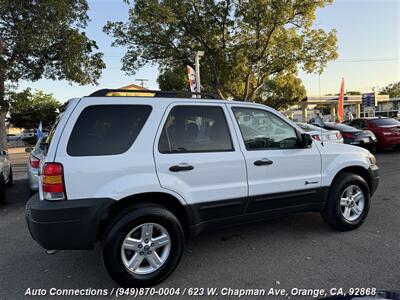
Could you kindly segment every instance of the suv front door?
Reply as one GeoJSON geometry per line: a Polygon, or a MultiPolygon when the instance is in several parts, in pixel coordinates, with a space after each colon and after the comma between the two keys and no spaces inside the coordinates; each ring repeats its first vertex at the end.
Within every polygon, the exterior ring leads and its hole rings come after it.
{"type": "Polygon", "coordinates": [[[317,202],[322,201],[323,197],[318,197],[321,185],[321,159],[319,151],[314,143],[307,148],[301,148],[299,141],[299,134],[296,129],[280,116],[274,112],[266,109],[234,105],[229,105],[232,118],[235,122],[236,131],[241,134],[240,145],[245,156],[248,174],[249,196],[249,202],[247,212],[256,212],[287,207],[309,207],[317,202]]]}
{"type": "Polygon", "coordinates": [[[245,161],[237,140],[232,124],[227,116],[227,109],[224,104],[180,103],[172,104],[167,110],[161,124],[154,146],[155,163],[160,184],[163,188],[173,191],[183,197],[192,209],[194,223],[242,214],[247,200],[248,192],[245,161]]]}

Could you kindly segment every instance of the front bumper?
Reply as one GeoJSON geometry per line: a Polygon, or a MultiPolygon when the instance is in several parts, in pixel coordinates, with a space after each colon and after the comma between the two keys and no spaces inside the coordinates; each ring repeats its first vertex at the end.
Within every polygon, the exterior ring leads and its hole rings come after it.
{"type": "Polygon", "coordinates": [[[92,249],[97,237],[97,231],[99,223],[106,214],[108,208],[115,200],[104,198],[88,199],[57,201],[53,202],[39,199],[39,195],[37,194],[29,199],[26,205],[26,219],[28,227],[32,237],[45,249],[59,250],[76,249],[92,249]]]}
{"type": "Polygon", "coordinates": [[[377,189],[378,187],[380,178],[379,173],[379,167],[376,165],[371,165],[368,170],[370,175],[371,181],[371,195],[373,195],[377,189]]]}

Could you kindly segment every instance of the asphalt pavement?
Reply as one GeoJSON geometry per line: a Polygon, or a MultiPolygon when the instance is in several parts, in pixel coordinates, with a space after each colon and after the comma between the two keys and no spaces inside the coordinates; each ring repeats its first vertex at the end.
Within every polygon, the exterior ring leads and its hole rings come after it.
{"type": "MultiPolygon", "coordinates": [[[[187,241],[185,251],[179,266],[171,276],[157,287],[204,288],[273,288],[290,290],[294,288],[323,288],[329,290],[333,288],[357,288],[400,289],[400,152],[387,151],[376,155],[380,167],[381,181],[379,188],[374,196],[369,215],[363,226],[353,232],[336,232],[329,228],[317,213],[309,213],[290,216],[270,221],[227,229],[211,233],[206,233],[187,241]]],[[[24,219],[24,208],[28,195],[26,179],[19,179],[8,191],[7,201],[0,205],[0,299],[23,299],[28,288],[39,288],[48,290],[52,288],[81,289],[111,289],[117,287],[104,270],[100,259],[98,246],[94,251],[62,251],[54,255],[48,255],[30,237],[24,219]]],[[[19,161],[20,169],[26,156],[20,155],[14,159],[19,161]]],[[[312,299],[311,295],[300,299],[312,299]]],[[[110,296],[103,299],[115,298],[110,296]]]]}

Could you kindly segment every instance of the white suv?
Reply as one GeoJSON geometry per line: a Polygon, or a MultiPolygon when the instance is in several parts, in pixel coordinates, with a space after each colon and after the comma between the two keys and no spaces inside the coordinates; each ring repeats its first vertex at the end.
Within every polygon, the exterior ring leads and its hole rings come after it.
{"type": "Polygon", "coordinates": [[[184,238],[205,231],[225,226],[245,223],[288,214],[309,211],[321,212],[324,219],[330,226],[338,230],[352,230],[361,225],[369,210],[371,196],[377,188],[379,177],[375,158],[365,149],[347,145],[316,142],[300,128],[273,109],[259,104],[211,99],[180,99],[172,93],[152,92],[151,97],[110,97],[106,95],[119,90],[100,90],[87,97],[71,100],[49,136],[46,156],[41,161],[39,181],[39,193],[28,201],[26,213],[28,226],[33,238],[45,249],[91,249],[97,241],[101,241],[102,257],[105,267],[112,278],[122,286],[149,286],[161,282],[175,269],[183,252],[184,238]]]}

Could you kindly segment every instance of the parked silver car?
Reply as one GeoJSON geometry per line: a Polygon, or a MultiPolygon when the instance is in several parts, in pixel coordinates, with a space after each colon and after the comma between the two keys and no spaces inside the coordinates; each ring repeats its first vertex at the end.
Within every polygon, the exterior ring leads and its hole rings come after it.
{"type": "Polygon", "coordinates": [[[38,174],[40,162],[40,160],[44,154],[45,146],[45,142],[47,138],[48,137],[44,135],[38,140],[36,144],[33,148],[31,147],[26,148],[25,151],[26,152],[30,153],[27,163],[28,185],[31,194],[33,194],[38,191],[38,174]]]}
{"type": "Polygon", "coordinates": [[[8,152],[4,150],[0,149],[0,202],[5,199],[5,193],[6,187],[12,185],[13,181],[13,175],[11,163],[8,156],[8,152]]]}
{"type": "Polygon", "coordinates": [[[313,137],[313,139],[319,141],[337,143],[343,143],[343,139],[342,135],[340,131],[334,130],[329,130],[318,127],[311,124],[303,123],[295,123],[313,137]]]}

